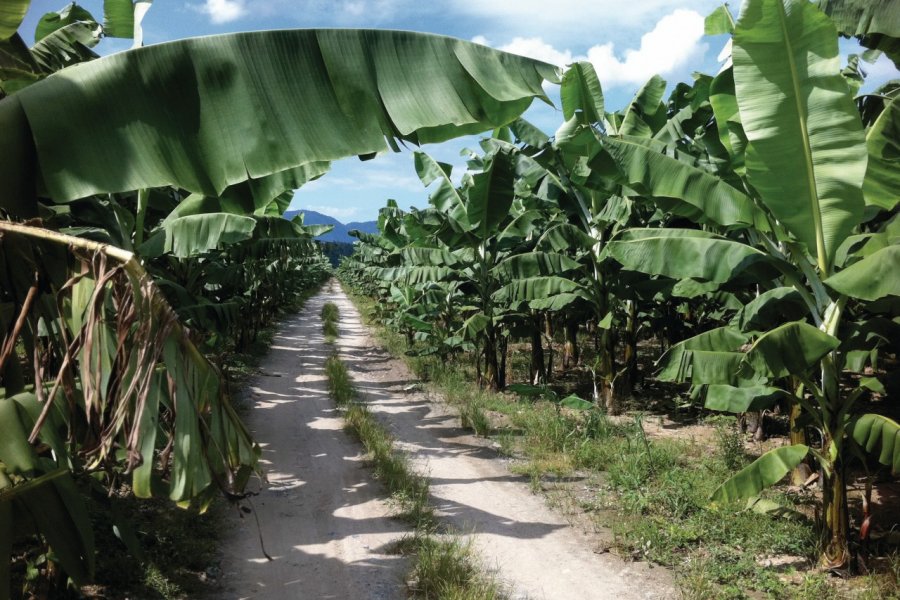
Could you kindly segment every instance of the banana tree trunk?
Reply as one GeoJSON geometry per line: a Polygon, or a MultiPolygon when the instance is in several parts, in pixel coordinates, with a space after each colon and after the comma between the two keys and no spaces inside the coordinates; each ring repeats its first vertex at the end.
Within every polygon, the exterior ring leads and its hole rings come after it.
{"type": "Polygon", "coordinates": [[[544,360],[544,354],[541,336],[541,325],[540,316],[532,317],[531,340],[531,353],[530,380],[533,385],[538,385],[546,381],[546,370],[544,360]]]}
{"type": "Polygon", "coordinates": [[[496,332],[493,325],[489,325],[486,331],[484,346],[484,371],[481,386],[492,391],[498,391],[501,389],[500,382],[500,371],[498,359],[497,348],[496,332]]]}
{"type": "Polygon", "coordinates": [[[568,369],[577,366],[580,360],[580,354],[577,342],[577,336],[579,325],[577,320],[570,319],[565,322],[564,329],[563,369],[568,369]]]}
{"type": "Polygon", "coordinates": [[[637,359],[637,333],[636,304],[632,301],[626,301],[626,321],[623,333],[623,370],[616,383],[616,393],[624,397],[631,396],[638,376],[637,359]]]}
{"type": "MultiPolygon", "coordinates": [[[[794,390],[795,397],[789,400],[789,438],[792,445],[807,445],[807,439],[805,431],[799,423],[799,419],[802,413],[802,408],[800,404],[796,399],[796,396],[805,393],[804,386],[793,378],[794,390]]],[[[806,459],[791,471],[791,477],[792,485],[798,486],[802,485],[807,481],[811,474],[810,466],[807,459],[806,459]]]]}
{"type": "Polygon", "coordinates": [[[849,535],[849,520],[844,468],[842,460],[838,458],[835,462],[831,474],[823,473],[823,554],[821,558],[822,565],[829,569],[844,569],[850,564],[849,535]]]}
{"type": "Polygon", "coordinates": [[[614,383],[616,370],[615,359],[615,339],[612,330],[606,329],[600,333],[600,348],[596,373],[598,381],[597,387],[600,401],[609,415],[617,415],[622,412],[621,397],[614,388],[614,383]]]}

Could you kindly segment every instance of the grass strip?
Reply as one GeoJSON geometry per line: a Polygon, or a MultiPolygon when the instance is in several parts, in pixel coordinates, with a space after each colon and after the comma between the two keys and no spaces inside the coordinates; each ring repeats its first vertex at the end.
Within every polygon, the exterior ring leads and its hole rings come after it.
{"type": "Polygon", "coordinates": [[[415,533],[400,540],[394,550],[404,555],[415,557],[408,582],[413,597],[428,600],[501,600],[507,597],[502,585],[491,575],[482,569],[470,541],[460,540],[455,534],[437,534],[438,524],[428,497],[429,481],[413,470],[407,455],[394,449],[394,438],[360,400],[348,371],[338,356],[334,354],[326,360],[325,367],[329,393],[337,405],[343,409],[346,427],[363,445],[370,456],[375,475],[387,488],[399,510],[399,516],[415,526],[415,533]]]}
{"type": "Polygon", "coordinates": [[[339,309],[334,303],[328,302],[323,305],[321,312],[321,317],[323,321],[323,333],[325,338],[325,342],[329,344],[333,344],[339,335],[339,331],[337,323],[339,319],[339,309]]]}

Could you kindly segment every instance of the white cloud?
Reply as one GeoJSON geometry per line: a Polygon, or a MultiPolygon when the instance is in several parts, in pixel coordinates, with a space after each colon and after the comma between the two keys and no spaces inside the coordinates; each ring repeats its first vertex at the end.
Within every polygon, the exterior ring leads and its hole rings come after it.
{"type": "Polygon", "coordinates": [[[222,24],[234,21],[243,17],[248,14],[248,12],[243,0],[205,0],[205,3],[199,7],[199,11],[209,16],[212,24],[222,24]]]}
{"type": "Polygon", "coordinates": [[[539,37],[523,38],[518,36],[506,45],[493,45],[483,36],[475,36],[472,41],[562,66],[581,60],[588,60],[593,63],[602,84],[608,87],[631,84],[642,84],[655,74],[665,75],[699,58],[708,48],[702,40],[704,33],[704,18],[698,13],[690,10],[678,9],[659,20],[653,29],[641,37],[638,49],[626,49],[621,59],[615,52],[615,45],[611,42],[589,48],[586,55],[576,55],[570,49],[559,50],[539,37]]]}
{"type": "Polygon", "coordinates": [[[509,43],[499,47],[499,49],[505,51],[516,54],[543,61],[558,66],[564,66],[573,62],[573,57],[570,50],[559,51],[539,37],[524,38],[520,37],[516,37],[509,43]]]}
{"type": "Polygon", "coordinates": [[[706,44],[701,42],[704,32],[704,19],[700,14],[690,10],[679,9],[662,18],[651,31],[642,36],[639,49],[626,49],[623,60],[615,55],[613,43],[594,46],[588,50],[588,58],[594,65],[600,79],[606,85],[611,86],[619,84],[642,83],[655,74],[665,74],[673,71],[696,58],[706,50],[706,44]]]}
{"type": "Polygon", "coordinates": [[[421,10],[412,0],[305,0],[301,2],[294,0],[240,0],[249,3],[252,14],[267,17],[288,18],[298,24],[317,27],[340,25],[346,26],[373,27],[393,22],[398,16],[421,10]]]}
{"type": "Polygon", "coordinates": [[[566,44],[585,47],[600,40],[627,35],[664,15],[680,8],[689,8],[705,14],[720,4],[722,0],[590,0],[554,0],[549,3],[545,0],[449,0],[448,7],[449,11],[464,17],[475,18],[484,21],[483,30],[495,37],[503,35],[538,36],[556,45],[566,44]]]}

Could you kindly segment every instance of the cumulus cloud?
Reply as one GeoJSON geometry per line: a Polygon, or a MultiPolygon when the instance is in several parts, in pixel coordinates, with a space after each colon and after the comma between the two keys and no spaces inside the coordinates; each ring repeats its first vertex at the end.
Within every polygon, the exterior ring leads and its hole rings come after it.
{"type": "Polygon", "coordinates": [[[543,61],[558,66],[564,66],[573,62],[573,57],[570,50],[559,51],[539,37],[532,37],[528,38],[516,37],[509,43],[499,47],[499,49],[505,51],[516,54],[543,61]]]}
{"type": "Polygon", "coordinates": [[[201,12],[209,16],[212,24],[222,24],[234,21],[245,16],[248,12],[243,0],[205,0],[204,4],[198,8],[201,12]]]}
{"type": "MultiPolygon", "coordinates": [[[[706,51],[707,45],[702,40],[704,33],[704,17],[692,10],[678,9],[659,20],[653,29],[642,36],[638,48],[626,49],[620,56],[616,53],[615,45],[611,42],[589,48],[586,55],[574,55],[569,49],[559,50],[539,37],[524,38],[517,37],[507,44],[495,47],[499,49],[541,60],[561,66],[580,60],[587,60],[593,63],[603,84],[610,87],[618,85],[642,84],[655,74],[668,74],[696,59],[706,51]]],[[[472,39],[478,43],[488,44],[488,40],[481,36],[472,39]]]]}
{"type": "Polygon", "coordinates": [[[622,60],[614,54],[614,45],[609,43],[593,47],[588,50],[588,58],[594,65],[601,80],[609,85],[620,83],[642,83],[655,74],[666,74],[688,63],[706,50],[706,44],[700,42],[704,34],[704,18],[694,11],[679,9],[661,19],[653,30],[642,36],[639,48],[626,50],[622,60]]]}
{"type": "Polygon", "coordinates": [[[448,10],[465,18],[476,18],[484,22],[484,31],[494,37],[510,34],[526,36],[538,35],[558,46],[564,43],[585,46],[607,39],[611,34],[617,38],[634,30],[636,25],[655,22],[659,17],[680,8],[689,8],[705,15],[719,4],[722,0],[590,0],[554,0],[550,4],[545,0],[448,0],[447,5],[448,10]]]}

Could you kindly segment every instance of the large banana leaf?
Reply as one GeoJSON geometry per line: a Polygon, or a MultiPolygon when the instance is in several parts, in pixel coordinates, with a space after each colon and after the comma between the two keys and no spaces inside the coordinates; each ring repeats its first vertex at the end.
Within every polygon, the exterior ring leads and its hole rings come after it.
{"type": "Polygon", "coordinates": [[[30,4],[30,0],[5,0],[0,6],[0,41],[7,40],[15,34],[24,18],[30,4]]]}
{"type": "Polygon", "coordinates": [[[416,171],[420,179],[426,187],[437,181],[437,186],[429,198],[430,203],[438,210],[446,214],[466,228],[468,227],[464,201],[450,178],[451,165],[437,162],[426,153],[416,151],[414,155],[414,162],[416,171]]]}
{"type": "Polygon", "coordinates": [[[174,219],[165,227],[165,251],[171,252],[177,257],[183,258],[200,254],[227,244],[231,244],[250,239],[256,226],[256,222],[253,218],[225,213],[210,213],[186,216],[174,219]]]}
{"type": "Polygon", "coordinates": [[[466,213],[469,223],[477,227],[478,235],[480,240],[485,240],[494,233],[504,219],[508,216],[514,196],[515,174],[512,156],[508,153],[502,151],[493,155],[484,171],[473,176],[473,185],[467,189],[466,208],[466,213]]]}
{"type": "Polygon", "coordinates": [[[567,121],[571,119],[578,113],[580,117],[579,121],[584,124],[601,123],[605,117],[604,99],[600,81],[591,62],[581,61],[570,65],[563,78],[560,91],[561,100],[564,119],[567,121]]]}
{"type": "Polygon", "coordinates": [[[580,268],[581,264],[563,254],[546,252],[530,252],[525,254],[514,255],[502,261],[492,269],[492,273],[504,280],[525,279],[533,277],[557,275],[580,268]]]}
{"type": "Polygon", "coordinates": [[[697,230],[671,229],[630,229],[606,245],[606,251],[627,269],[654,275],[664,275],[675,279],[698,278],[713,282],[724,283],[732,279],[751,266],[758,264],[771,264],[772,258],[750,246],[720,236],[697,230]]]}
{"type": "Polygon", "coordinates": [[[756,373],[768,375],[775,378],[804,374],[824,356],[838,347],[840,343],[838,339],[802,321],[787,323],[767,332],[756,341],[747,353],[745,360],[756,373]]]}
{"type": "Polygon", "coordinates": [[[5,159],[0,167],[0,180],[14,189],[33,189],[38,167],[46,194],[58,200],[169,185],[216,197],[228,186],[309,163],[385,151],[388,140],[403,139],[419,143],[434,142],[494,128],[512,121],[537,97],[545,98],[541,85],[545,79],[558,80],[556,69],[540,62],[442,36],[382,30],[289,30],[245,33],[189,39],[119,53],[60,72],[0,102],[0,147],[31,168],[15,169],[5,159]],[[33,139],[11,139],[28,126],[33,139]]]}
{"type": "Polygon", "coordinates": [[[745,154],[747,139],[741,123],[739,110],[736,99],[733,72],[731,67],[720,72],[713,80],[710,87],[710,96],[709,100],[715,116],[720,141],[729,153],[731,170],[742,176],[745,172],[745,154]]]}
{"type": "Polygon", "coordinates": [[[826,285],[842,294],[855,298],[872,301],[889,296],[900,296],[900,277],[896,271],[900,263],[900,245],[892,245],[879,250],[825,280],[826,285]]]}
{"type": "Polygon", "coordinates": [[[808,315],[810,309],[796,289],[787,287],[778,287],[763,293],[749,302],[733,316],[731,323],[744,332],[765,331],[787,320],[796,320],[808,315]]]}
{"type": "Polygon", "coordinates": [[[857,36],[864,46],[884,51],[900,68],[900,12],[897,8],[896,0],[817,0],[818,6],[832,18],[838,30],[842,35],[857,36]]]}
{"type": "MultiPolygon", "coordinates": [[[[657,378],[664,381],[685,381],[694,378],[693,370],[698,364],[701,371],[704,367],[703,359],[717,365],[734,367],[743,356],[736,351],[747,341],[748,337],[735,328],[726,326],[708,331],[673,345],[659,360],[657,364],[660,368],[657,378]],[[703,353],[695,358],[695,353],[703,353]]],[[[697,379],[707,379],[698,373],[697,379]]],[[[709,381],[697,381],[697,383],[712,383],[709,381]]],[[[736,371],[732,367],[732,374],[736,371]]],[[[705,365],[709,367],[714,365],[705,365]]]]}
{"type": "Polygon", "coordinates": [[[785,391],[778,388],[763,386],[736,387],[728,385],[716,384],[707,386],[705,398],[705,405],[706,409],[737,413],[752,411],[757,411],[769,408],[778,400],[789,396],[785,391]]]}
{"type": "Polygon", "coordinates": [[[900,201],[900,100],[894,98],[886,107],[865,136],[869,155],[867,172],[863,187],[864,198],[867,204],[878,206],[891,211],[900,201]]]}
{"type": "Polygon", "coordinates": [[[621,124],[616,132],[617,134],[649,138],[666,122],[666,110],[661,101],[666,88],[666,82],[658,75],[654,75],[637,93],[627,109],[621,124]]]}
{"type": "Polygon", "coordinates": [[[663,148],[644,139],[627,136],[619,138],[603,137],[604,148],[617,163],[629,186],[651,196],[677,198],[701,210],[705,218],[717,225],[725,226],[757,224],[764,227],[765,217],[747,195],[706,171],[700,169],[662,153],[663,148]]]}
{"type": "Polygon", "coordinates": [[[726,481],[714,491],[711,498],[712,502],[726,502],[754,496],[766,488],[778,482],[803,460],[809,451],[807,446],[799,444],[788,446],[783,446],[767,452],[726,481]]]}
{"type": "Polygon", "coordinates": [[[459,259],[453,254],[446,249],[442,248],[416,247],[410,247],[402,250],[401,253],[404,262],[410,266],[436,266],[451,267],[459,264],[459,259]]]}
{"type": "Polygon", "coordinates": [[[37,25],[34,34],[35,41],[38,42],[50,34],[56,31],[78,22],[84,22],[93,23],[96,27],[96,21],[91,13],[73,2],[64,7],[60,10],[46,13],[42,16],[37,25]]]}
{"type": "Polygon", "coordinates": [[[900,425],[895,421],[885,416],[874,414],[865,414],[853,420],[848,429],[848,434],[863,448],[870,453],[877,453],[877,459],[883,464],[889,466],[894,473],[900,472],[900,425]]]}
{"type": "Polygon", "coordinates": [[[533,300],[542,300],[558,294],[583,294],[587,297],[582,287],[573,281],[562,277],[550,276],[541,276],[516,280],[504,286],[495,292],[493,297],[496,302],[525,302],[533,300]]]}
{"type": "Polygon", "coordinates": [[[863,208],[861,189],[866,168],[865,141],[861,123],[848,86],[839,72],[841,67],[835,28],[829,18],[806,0],[748,0],[744,5],[733,37],[734,80],[741,120],[750,143],[747,155],[748,176],[766,205],[788,230],[809,248],[823,273],[828,273],[837,247],[861,220],[863,208]]]}

